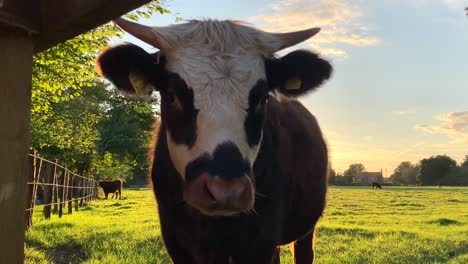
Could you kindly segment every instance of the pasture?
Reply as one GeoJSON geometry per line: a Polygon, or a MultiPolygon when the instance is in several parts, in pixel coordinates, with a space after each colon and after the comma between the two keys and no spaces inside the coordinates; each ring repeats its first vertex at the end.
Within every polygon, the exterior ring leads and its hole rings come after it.
{"type": "MultiPolygon", "coordinates": [[[[327,205],[324,216],[319,222],[316,243],[316,263],[464,263],[468,263],[468,187],[386,187],[382,190],[373,190],[368,187],[331,187],[328,194],[327,205]]],[[[36,209],[34,219],[35,225],[26,235],[26,263],[170,263],[161,238],[154,199],[151,190],[124,190],[122,200],[95,200],[77,214],[65,215],[60,219],[55,216],[50,220],[43,220],[40,207],[36,209]]],[[[282,247],[282,263],[293,263],[287,247],[282,247]]]]}

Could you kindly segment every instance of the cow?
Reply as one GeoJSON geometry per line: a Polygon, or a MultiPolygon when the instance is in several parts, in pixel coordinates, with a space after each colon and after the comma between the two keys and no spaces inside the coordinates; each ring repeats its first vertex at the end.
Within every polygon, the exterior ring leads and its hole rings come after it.
{"type": "Polygon", "coordinates": [[[278,246],[292,243],[295,263],[312,263],[314,259],[313,243],[315,226],[324,211],[327,186],[328,156],[326,144],[316,119],[296,98],[322,85],[332,74],[332,64],[315,53],[305,50],[296,50],[278,58],[276,52],[305,41],[319,32],[319,27],[288,33],[271,33],[259,30],[243,22],[218,20],[196,20],[166,27],[150,27],[119,18],[113,21],[124,30],[160,50],[152,55],[136,45],[127,43],[107,48],[97,57],[97,68],[100,74],[109,80],[123,93],[145,98],[151,97],[154,91],[159,92],[161,115],[151,153],[151,180],[157,202],[162,237],[169,255],[174,263],[232,263],[249,264],[280,263],[278,246]]]}
{"type": "Polygon", "coordinates": [[[379,188],[377,189],[382,189],[382,187],[380,183],[376,182],[372,182],[371,185],[373,190],[374,188],[376,189],[379,188]]]}
{"type": "Polygon", "coordinates": [[[122,181],[120,180],[100,180],[98,184],[102,188],[104,193],[105,193],[105,199],[109,199],[108,198],[109,193],[112,193],[112,195],[111,199],[114,199],[114,194],[116,199],[121,199],[122,189],[122,181]]]}

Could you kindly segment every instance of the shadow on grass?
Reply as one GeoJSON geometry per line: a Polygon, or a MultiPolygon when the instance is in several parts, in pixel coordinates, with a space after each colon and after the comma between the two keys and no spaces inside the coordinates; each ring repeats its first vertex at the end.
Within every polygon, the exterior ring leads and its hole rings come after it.
{"type": "MultiPolygon", "coordinates": [[[[60,264],[69,264],[82,263],[88,259],[87,255],[83,249],[83,246],[72,240],[69,241],[65,244],[61,244],[56,246],[52,248],[47,247],[43,244],[39,242],[26,240],[26,247],[35,250],[41,251],[45,253],[47,259],[53,263],[60,264]]],[[[27,256],[26,255],[26,260],[30,259],[32,262],[35,259],[27,256]]]]}
{"type": "Polygon", "coordinates": [[[123,263],[171,263],[168,255],[165,249],[163,241],[160,236],[156,236],[144,239],[128,241],[130,237],[128,232],[119,231],[109,232],[96,230],[96,232],[86,233],[78,238],[70,237],[64,237],[63,242],[56,242],[51,246],[47,240],[26,239],[26,246],[29,252],[26,256],[26,263],[33,263],[40,258],[36,256],[40,251],[49,262],[61,264],[69,263],[73,264],[99,260],[103,263],[110,263],[119,260],[123,263]]]}
{"type": "Polygon", "coordinates": [[[432,224],[437,224],[442,226],[455,225],[460,225],[462,224],[458,221],[446,218],[438,218],[433,220],[427,221],[427,223],[432,224]]]}

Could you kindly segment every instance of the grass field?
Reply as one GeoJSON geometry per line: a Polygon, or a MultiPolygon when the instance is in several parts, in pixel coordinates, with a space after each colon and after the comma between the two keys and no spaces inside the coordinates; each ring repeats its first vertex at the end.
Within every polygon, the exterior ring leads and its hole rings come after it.
{"type": "MultiPolygon", "coordinates": [[[[468,188],[445,187],[440,189],[434,188],[416,187],[412,188],[386,187],[382,190],[372,190],[367,187],[332,187],[329,192],[327,209],[318,226],[316,246],[316,263],[468,263],[468,188]]],[[[72,215],[64,215],[60,220],[54,214],[51,220],[44,220],[37,209],[34,221],[35,225],[26,235],[26,263],[170,263],[161,238],[154,199],[151,190],[124,190],[122,200],[101,200],[93,201],[81,211],[72,215]]],[[[292,263],[289,252],[286,247],[282,249],[282,263],[292,263]]]]}

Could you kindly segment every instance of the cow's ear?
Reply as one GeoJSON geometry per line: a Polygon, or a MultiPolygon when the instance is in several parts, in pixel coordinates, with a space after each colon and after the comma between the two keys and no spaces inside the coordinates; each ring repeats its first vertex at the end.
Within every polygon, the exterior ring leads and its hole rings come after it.
{"type": "Polygon", "coordinates": [[[140,96],[148,96],[155,90],[160,90],[164,86],[167,76],[164,67],[164,58],[158,54],[150,54],[138,46],[131,44],[123,44],[106,49],[101,53],[97,59],[97,70],[102,76],[109,80],[120,90],[128,94],[140,96]]]}
{"type": "Polygon", "coordinates": [[[332,75],[332,67],[328,61],[321,58],[316,54],[305,50],[296,50],[280,58],[266,60],[266,72],[269,85],[272,89],[277,89],[282,93],[287,95],[296,96],[301,95],[318,87],[332,75]]]}

